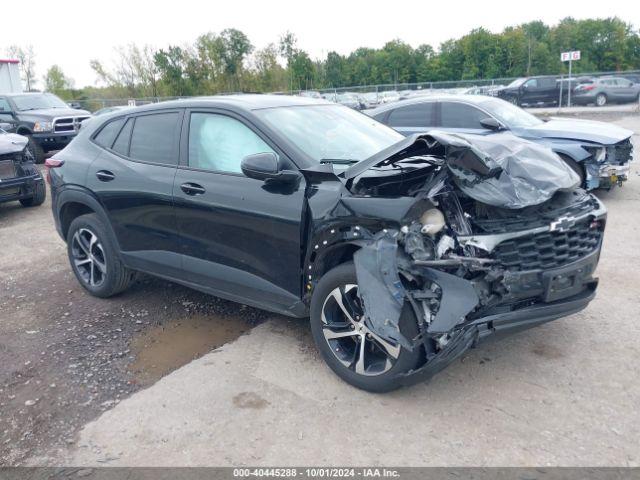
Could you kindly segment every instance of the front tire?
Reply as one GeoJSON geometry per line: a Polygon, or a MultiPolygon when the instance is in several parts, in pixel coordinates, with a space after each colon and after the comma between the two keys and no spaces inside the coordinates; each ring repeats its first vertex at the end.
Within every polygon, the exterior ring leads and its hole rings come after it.
{"type": "Polygon", "coordinates": [[[511,96],[507,98],[507,101],[512,104],[516,106],[520,106],[520,103],[517,97],[513,96],[511,96]]]}
{"type": "Polygon", "coordinates": [[[28,143],[27,147],[32,155],[36,164],[40,164],[44,163],[46,153],[42,147],[34,140],[32,135],[27,135],[28,143]]]}
{"type": "MultiPolygon", "coordinates": [[[[363,310],[357,292],[358,287],[355,266],[350,262],[338,266],[324,275],[316,286],[311,302],[311,328],[315,343],[323,358],[330,368],[341,378],[348,383],[362,390],[379,393],[391,391],[400,387],[400,375],[416,367],[421,358],[421,349],[417,348],[411,351],[387,341],[368,329],[364,323],[363,310]]],[[[408,338],[413,338],[419,333],[415,317],[410,307],[405,305],[400,318],[400,331],[408,338]]]]}
{"type": "Polygon", "coordinates": [[[74,219],[71,224],[67,236],[67,245],[68,255],[72,269],[82,287],[95,297],[108,298],[125,290],[135,278],[135,272],[127,268],[122,264],[117,251],[102,221],[94,214],[87,214],[74,219]]]}
{"type": "Polygon", "coordinates": [[[563,154],[560,154],[561,159],[580,177],[580,187],[585,188],[585,171],[582,165],[581,165],[571,158],[563,154]]]}

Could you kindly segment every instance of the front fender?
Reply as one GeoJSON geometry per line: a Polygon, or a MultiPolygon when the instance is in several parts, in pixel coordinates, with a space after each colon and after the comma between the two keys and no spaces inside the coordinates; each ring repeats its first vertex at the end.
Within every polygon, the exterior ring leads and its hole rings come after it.
{"type": "MultiPolygon", "coordinates": [[[[555,153],[564,155],[579,163],[583,162],[592,156],[590,152],[583,148],[583,143],[571,142],[549,139],[547,140],[539,140],[538,142],[551,148],[555,153]]],[[[593,146],[597,146],[595,143],[593,146]]]]}

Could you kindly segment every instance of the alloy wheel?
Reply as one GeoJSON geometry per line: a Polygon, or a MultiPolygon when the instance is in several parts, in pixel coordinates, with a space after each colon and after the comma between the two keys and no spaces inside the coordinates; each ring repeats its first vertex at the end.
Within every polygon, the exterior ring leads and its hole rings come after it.
{"type": "Polygon", "coordinates": [[[338,287],[331,291],[323,303],[321,317],[323,335],[335,357],[346,367],[359,375],[372,376],[383,374],[391,368],[399,357],[401,347],[385,340],[372,331],[365,325],[363,311],[358,294],[358,287],[354,283],[338,287]]]}
{"type": "Polygon", "coordinates": [[[85,283],[93,287],[98,287],[105,281],[107,272],[106,259],[103,247],[98,238],[92,231],[86,228],[81,228],[73,235],[71,252],[73,263],[79,275],[85,283]]]}
{"type": "Polygon", "coordinates": [[[596,102],[597,106],[603,106],[606,104],[607,100],[606,96],[602,94],[599,94],[596,98],[596,102]]]}

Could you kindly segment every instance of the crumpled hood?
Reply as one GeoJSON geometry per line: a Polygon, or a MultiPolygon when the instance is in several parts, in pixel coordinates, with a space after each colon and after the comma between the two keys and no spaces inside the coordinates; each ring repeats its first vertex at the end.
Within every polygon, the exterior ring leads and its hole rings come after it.
{"type": "Polygon", "coordinates": [[[431,156],[443,159],[455,184],[467,195],[482,203],[503,208],[517,209],[543,203],[549,199],[558,191],[575,189],[580,184],[580,178],[560,157],[546,147],[521,139],[508,132],[500,133],[488,136],[465,134],[453,134],[435,130],[424,134],[410,136],[348,169],[342,176],[347,180],[352,179],[373,167],[415,156],[431,156]]]}
{"type": "Polygon", "coordinates": [[[28,142],[27,138],[21,135],[15,134],[0,134],[0,155],[15,153],[20,152],[25,148],[28,142]]]}
{"type": "Polygon", "coordinates": [[[589,120],[565,119],[553,118],[548,121],[536,126],[522,129],[529,136],[541,138],[554,138],[574,140],[591,142],[606,145],[614,144],[627,139],[634,133],[631,131],[608,123],[589,120]]]}

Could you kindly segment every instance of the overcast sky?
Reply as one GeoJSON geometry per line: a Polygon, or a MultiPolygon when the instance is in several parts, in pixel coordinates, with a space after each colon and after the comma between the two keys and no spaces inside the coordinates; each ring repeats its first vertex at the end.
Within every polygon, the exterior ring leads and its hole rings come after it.
{"type": "Polygon", "coordinates": [[[247,35],[255,47],[260,48],[271,42],[277,42],[282,33],[288,30],[297,35],[299,47],[305,50],[314,58],[322,57],[332,50],[345,54],[360,46],[380,47],[388,40],[399,38],[415,47],[423,43],[431,44],[435,49],[444,40],[458,37],[479,26],[498,32],[506,27],[537,19],[552,25],[568,15],[578,19],[617,16],[640,28],[640,8],[633,7],[634,2],[593,2],[585,0],[560,0],[512,1],[471,0],[444,1],[412,0],[395,1],[323,0],[310,7],[309,2],[288,0],[237,1],[175,0],[170,2],[138,0],[66,0],[62,2],[31,0],[20,22],[16,16],[2,22],[0,55],[9,44],[33,45],[36,55],[36,68],[40,87],[45,70],[52,64],[59,64],[65,73],[74,79],[77,87],[95,84],[96,78],[88,64],[91,59],[98,59],[109,65],[115,46],[131,43],[150,44],[158,47],[192,42],[198,35],[209,31],[218,32],[226,28],[237,28],[247,35]]]}

